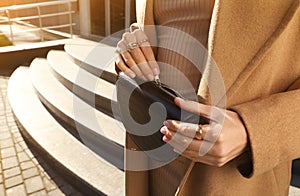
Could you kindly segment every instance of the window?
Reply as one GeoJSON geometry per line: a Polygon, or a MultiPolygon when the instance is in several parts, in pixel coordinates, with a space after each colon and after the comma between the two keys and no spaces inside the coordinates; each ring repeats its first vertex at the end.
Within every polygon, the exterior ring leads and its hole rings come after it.
{"type": "MultiPolygon", "coordinates": [[[[135,15],[135,0],[90,0],[89,10],[90,14],[89,13],[90,19],[90,30],[89,34],[104,37],[115,33],[128,28],[130,24],[136,20],[135,15]]],[[[86,25],[82,28],[87,28],[86,25]]],[[[84,15],[80,16],[84,18],[84,15]]]]}

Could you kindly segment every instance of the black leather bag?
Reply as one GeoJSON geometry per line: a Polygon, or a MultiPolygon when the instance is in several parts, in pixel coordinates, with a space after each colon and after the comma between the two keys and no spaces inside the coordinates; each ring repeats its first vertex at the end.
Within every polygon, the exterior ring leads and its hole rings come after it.
{"type": "Polygon", "coordinates": [[[191,123],[202,124],[207,124],[208,120],[197,115],[181,109],[174,102],[174,98],[179,97],[183,98],[179,93],[163,84],[159,84],[153,81],[146,82],[138,79],[132,79],[121,72],[116,83],[117,93],[117,98],[121,120],[125,127],[127,132],[131,138],[141,150],[142,150],[151,158],[162,162],[171,161],[179,155],[174,152],[171,146],[162,141],[163,135],[159,129],[163,126],[163,122],[167,119],[173,119],[191,123]]]}

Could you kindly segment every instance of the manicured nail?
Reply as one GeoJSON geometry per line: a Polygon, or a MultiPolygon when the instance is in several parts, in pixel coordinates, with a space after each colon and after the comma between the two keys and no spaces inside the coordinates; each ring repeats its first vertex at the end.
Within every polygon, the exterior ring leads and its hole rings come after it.
{"type": "Polygon", "coordinates": [[[154,76],[152,74],[148,74],[147,76],[150,81],[153,81],[154,80],[154,76]]]}
{"type": "Polygon", "coordinates": [[[165,135],[167,132],[165,127],[162,127],[160,130],[161,133],[165,135]]]}
{"type": "Polygon", "coordinates": [[[177,100],[181,102],[182,102],[184,101],[185,100],[179,97],[176,97],[177,100]]]}
{"type": "Polygon", "coordinates": [[[173,100],[180,104],[182,104],[184,101],[185,100],[179,97],[177,97],[173,100]]]}
{"type": "Polygon", "coordinates": [[[154,67],[153,72],[155,76],[159,75],[159,72],[157,68],[155,68],[154,67]]]}
{"type": "Polygon", "coordinates": [[[163,136],[163,140],[164,142],[168,142],[170,140],[165,136],[163,136]]]}
{"type": "Polygon", "coordinates": [[[130,72],[128,73],[130,78],[135,78],[136,76],[137,75],[133,72],[130,72]]]}
{"type": "Polygon", "coordinates": [[[169,122],[168,121],[164,121],[163,124],[164,125],[168,127],[169,126],[169,122]]]}

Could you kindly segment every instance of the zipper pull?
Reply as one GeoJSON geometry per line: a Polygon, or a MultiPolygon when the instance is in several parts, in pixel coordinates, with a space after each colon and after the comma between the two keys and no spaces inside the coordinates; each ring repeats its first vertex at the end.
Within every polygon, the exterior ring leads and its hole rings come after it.
{"type": "Polygon", "coordinates": [[[161,86],[161,82],[159,76],[157,74],[154,79],[155,82],[157,86],[161,86]]]}

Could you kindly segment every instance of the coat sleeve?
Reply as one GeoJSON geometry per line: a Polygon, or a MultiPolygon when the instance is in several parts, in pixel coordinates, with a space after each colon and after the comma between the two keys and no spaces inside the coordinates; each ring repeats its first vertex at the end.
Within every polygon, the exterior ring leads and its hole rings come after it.
{"type": "Polygon", "coordinates": [[[238,168],[243,176],[248,177],[256,176],[274,168],[280,163],[293,160],[300,157],[300,147],[299,143],[300,139],[300,78],[297,79],[286,92],[284,92],[272,95],[249,102],[234,106],[230,109],[235,111],[240,115],[248,133],[249,143],[248,161],[241,164],[238,168]]]}

